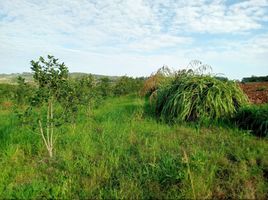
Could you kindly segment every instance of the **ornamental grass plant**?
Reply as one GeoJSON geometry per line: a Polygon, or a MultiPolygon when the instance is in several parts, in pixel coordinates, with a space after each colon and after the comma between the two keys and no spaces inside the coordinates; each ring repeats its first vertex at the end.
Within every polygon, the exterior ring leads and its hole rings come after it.
{"type": "Polygon", "coordinates": [[[184,72],[182,73],[178,73],[171,83],[158,89],[154,104],[151,105],[155,107],[156,115],[166,121],[172,122],[197,121],[207,121],[216,120],[233,117],[239,108],[240,107],[247,104],[248,100],[246,96],[237,84],[233,81],[220,80],[211,75],[206,75],[194,73],[193,71],[184,72]]]}

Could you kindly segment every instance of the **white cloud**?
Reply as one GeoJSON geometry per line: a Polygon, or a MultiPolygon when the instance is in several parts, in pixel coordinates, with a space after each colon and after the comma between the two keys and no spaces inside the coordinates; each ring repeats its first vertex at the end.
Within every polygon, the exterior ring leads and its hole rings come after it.
{"type": "MultiPolygon", "coordinates": [[[[192,1],[160,0],[104,0],[100,1],[92,0],[8,0],[0,0],[0,71],[27,71],[29,61],[39,55],[46,54],[50,52],[69,61],[74,66],[78,69],[71,68],[75,71],[87,70],[86,66],[90,66],[88,70],[104,74],[111,73],[140,75],[145,74],[156,67],[160,67],[164,64],[173,65],[184,65],[192,59],[198,58],[219,66],[218,62],[222,66],[226,63],[234,65],[246,62],[260,66],[253,70],[259,70],[263,73],[267,73],[266,63],[263,58],[268,56],[267,47],[268,0],[259,0],[243,1],[236,3],[230,3],[226,0],[204,0],[192,1]],[[26,67],[19,69],[22,65],[26,67]],[[137,70],[135,66],[141,67],[137,70]],[[258,31],[257,35],[253,31],[258,31]]],[[[223,69],[222,67],[218,69],[228,73],[229,68],[223,69]]],[[[249,67],[250,73],[254,71],[249,67]]]]}
{"type": "Polygon", "coordinates": [[[181,37],[169,35],[163,35],[157,35],[144,38],[130,44],[128,47],[129,50],[133,50],[139,52],[146,52],[154,50],[164,50],[167,48],[175,48],[182,47],[188,44],[191,44],[192,42],[192,38],[188,37],[181,37]]]}
{"type": "Polygon", "coordinates": [[[223,1],[208,1],[208,3],[199,3],[198,5],[189,3],[190,4],[185,4],[180,7],[175,11],[176,15],[174,22],[174,31],[178,30],[180,31],[183,29],[187,31],[213,33],[239,33],[252,30],[261,28],[262,26],[261,21],[267,21],[266,17],[268,13],[268,1],[264,0],[264,1],[253,0],[255,1],[249,1],[228,5],[223,1]]]}

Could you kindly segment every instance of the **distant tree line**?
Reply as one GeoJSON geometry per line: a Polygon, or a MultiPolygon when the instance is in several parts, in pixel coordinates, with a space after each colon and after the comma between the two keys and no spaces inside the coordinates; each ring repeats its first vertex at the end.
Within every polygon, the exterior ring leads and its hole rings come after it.
{"type": "Polygon", "coordinates": [[[242,79],[243,84],[244,83],[249,82],[268,82],[268,75],[266,76],[256,76],[246,77],[242,79]]]}
{"type": "MultiPolygon", "coordinates": [[[[76,100],[78,104],[85,104],[91,101],[104,99],[108,97],[115,96],[127,95],[133,93],[138,94],[146,78],[145,77],[131,78],[133,77],[124,76],[115,78],[105,77],[101,77],[99,78],[94,75],[89,74],[85,74],[80,76],[74,77],[69,77],[65,85],[65,91],[71,92],[71,98],[76,100]]],[[[12,84],[4,83],[0,83],[0,102],[5,101],[11,101],[14,103],[21,105],[29,104],[34,100],[32,96],[36,92],[38,85],[34,82],[29,82],[22,76],[18,76],[12,84]]],[[[63,98],[69,98],[66,94],[63,98]]]]}

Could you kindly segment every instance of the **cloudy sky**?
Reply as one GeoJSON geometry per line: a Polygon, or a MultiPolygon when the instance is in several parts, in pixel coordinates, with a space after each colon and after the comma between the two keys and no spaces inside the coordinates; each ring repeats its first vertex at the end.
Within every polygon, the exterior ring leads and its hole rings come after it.
{"type": "Polygon", "coordinates": [[[8,73],[30,71],[30,60],[35,60],[41,55],[51,54],[65,62],[72,72],[88,72],[97,74],[141,76],[148,75],[163,65],[167,65],[177,69],[183,68],[192,60],[196,59],[212,66],[214,73],[224,73],[228,78],[238,79],[245,76],[258,75],[268,75],[268,0],[254,0],[248,1],[226,0],[104,0],[0,0],[0,73],[8,73]]]}

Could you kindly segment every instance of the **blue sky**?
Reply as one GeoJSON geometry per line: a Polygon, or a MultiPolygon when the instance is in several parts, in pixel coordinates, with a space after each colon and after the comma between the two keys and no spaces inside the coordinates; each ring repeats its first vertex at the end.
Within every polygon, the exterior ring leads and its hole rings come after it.
{"type": "Polygon", "coordinates": [[[0,73],[9,73],[30,71],[30,60],[36,59],[41,55],[51,54],[65,62],[72,72],[87,72],[96,74],[142,76],[149,75],[165,64],[177,70],[187,66],[190,61],[197,59],[212,66],[214,73],[221,73],[230,78],[235,79],[253,75],[268,75],[268,0],[253,0],[249,1],[227,0],[198,0],[194,1],[178,0],[44,0],[0,0],[0,73]]]}

